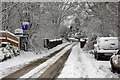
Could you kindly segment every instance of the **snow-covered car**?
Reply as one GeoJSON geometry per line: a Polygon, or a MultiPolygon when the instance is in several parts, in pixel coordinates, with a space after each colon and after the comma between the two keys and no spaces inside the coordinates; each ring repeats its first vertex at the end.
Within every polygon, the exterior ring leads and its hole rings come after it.
{"type": "Polygon", "coordinates": [[[113,54],[115,55],[111,56],[110,61],[111,67],[113,71],[118,71],[116,72],[120,73],[120,50],[116,53],[118,54],[113,54]]]}
{"type": "Polygon", "coordinates": [[[119,41],[117,37],[101,37],[97,38],[96,42],[98,43],[94,44],[94,53],[95,59],[98,59],[102,56],[106,57],[110,57],[114,54],[112,53],[116,53],[118,50],[119,41]]]}

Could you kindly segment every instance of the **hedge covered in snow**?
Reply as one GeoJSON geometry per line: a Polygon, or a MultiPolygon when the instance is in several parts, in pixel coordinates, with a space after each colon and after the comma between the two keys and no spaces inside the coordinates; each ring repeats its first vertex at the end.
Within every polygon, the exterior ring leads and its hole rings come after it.
{"type": "Polygon", "coordinates": [[[19,52],[18,47],[11,46],[10,44],[6,44],[8,45],[5,47],[0,48],[0,61],[3,61],[9,58],[15,57],[16,56],[20,54],[20,50],[19,52]]]}

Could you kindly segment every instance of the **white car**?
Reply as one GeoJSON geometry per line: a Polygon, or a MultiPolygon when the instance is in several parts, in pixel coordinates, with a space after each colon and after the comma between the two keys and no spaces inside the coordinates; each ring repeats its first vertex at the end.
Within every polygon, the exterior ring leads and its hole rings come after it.
{"type": "Polygon", "coordinates": [[[95,44],[94,45],[94,53],[95,59],[98,59],[102,56],[106,57],[110,57],[114,54],[112,53],[116,53],[118,50],[119,41],[117,37],[99,37],[99,39],[98,37],[96,41],[98,42],[95,44]]]}

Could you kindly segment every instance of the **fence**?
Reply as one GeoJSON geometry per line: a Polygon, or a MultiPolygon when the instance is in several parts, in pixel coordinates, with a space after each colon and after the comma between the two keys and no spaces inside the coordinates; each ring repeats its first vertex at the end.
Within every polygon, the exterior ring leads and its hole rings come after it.
{"type": "Polygon", "coordinates": [[[53,39],[55,40],[44,39],[44,48],[46,48],[50,49],[60,44],[62,44],[62,39],[53,39]]]}
{"type": "Polygon", "coordinates": [[[6,30],[7,31],[0,31],[0,43],[1,47],[7,45],[9,42],[9,44],[14,46],[17,47],[18,47],[19,43],[18,38],[12,33],[6,30]]]}

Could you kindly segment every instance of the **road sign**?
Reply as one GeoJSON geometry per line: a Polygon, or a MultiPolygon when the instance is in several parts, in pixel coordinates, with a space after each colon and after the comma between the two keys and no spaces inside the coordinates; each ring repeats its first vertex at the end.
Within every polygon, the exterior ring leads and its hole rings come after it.
{"type": "Polygon", "coordinates": [[[25,30],[29,30],[29,22],[23,22],[22,29],[25,30]]]}
{"type": "Polygon", "coordinates": [[[19,37],[22,36],[23,36],[23,30],[21,29],[16,29],[15,31],[15,35],[19,37]]]}

